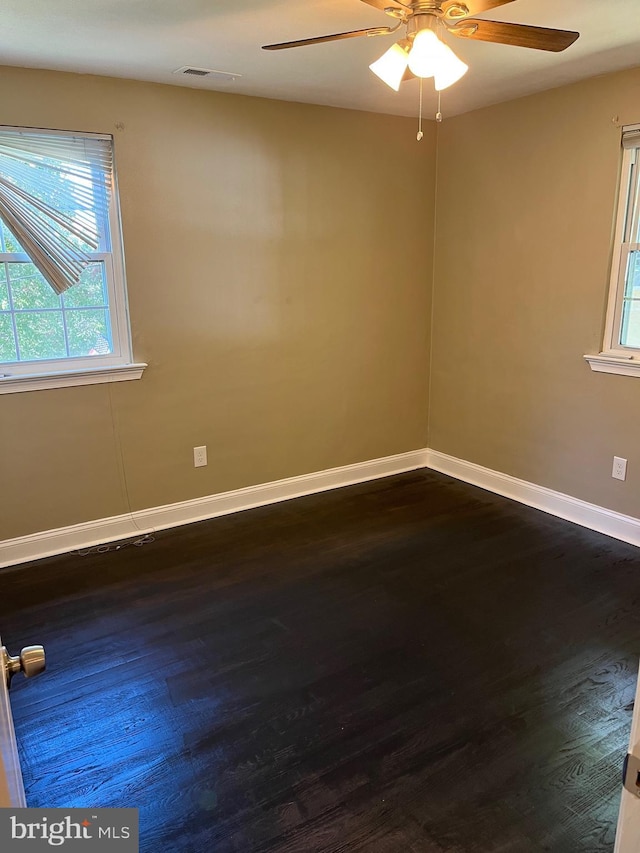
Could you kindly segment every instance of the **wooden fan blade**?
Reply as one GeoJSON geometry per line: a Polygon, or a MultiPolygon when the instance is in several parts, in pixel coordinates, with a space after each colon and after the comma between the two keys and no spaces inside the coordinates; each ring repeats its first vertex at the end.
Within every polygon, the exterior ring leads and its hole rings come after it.
{"type": "Polygon", "coordinates": [[[279,50],[334,41],[363,36],[368,36],[385,35],[395,31],[391,28],[387,27],[379,27],[359,30],[293,41],[282,43],[266,45],[261,49],[270,50],[279,50]]]}
{"type": "MultiPolygon", "coordinates": [[[[406,4],[401,2],[395,2],[395,0],[361,0],[371,6],[383,11],[387,8],[391,7],[404,8],[408,8],[410,4],[406,4]]],[[[509,1],[511,0],[504,0],[509,1]]]]}
{"type": "Polygon", "coordinates": [[[459,24],[447,30],[458,37],[555,52],[562,52],[577,40],[579,36],[578,32],[560,30],[527,25],[479,20],[472,20],[466,19],[459,24]]]}
{"type": "Polygon", "coordinates": [[[440,5],[446,16],[455,19],[460,19],[476,15],[494,8],[513,2],[515,0],[447,0],[440,5]],[[453,6],[459,6],[461,5],[466,6],[468,11],[464,16],[456,15],[447,15],[448,10],[453,6]]]}

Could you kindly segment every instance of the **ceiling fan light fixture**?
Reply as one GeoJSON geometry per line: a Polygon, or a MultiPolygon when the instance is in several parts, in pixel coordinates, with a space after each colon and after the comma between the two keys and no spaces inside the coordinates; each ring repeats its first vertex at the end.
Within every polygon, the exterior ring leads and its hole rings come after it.
{"type": "Polygon", "coordinates": [[[462,78],[468,72],[468,65],[461,60],[448,46],[443,44],[442,47],[444,48],[439,57],[438,67],[435,73],[434,78],[435,90],[441,91],[452,85],[462,78]]]}
{"type": "Polygon", "coordinates": [[[432,29],[428,28],[419,31],[416,35],[409,55],[408,66],[412,73],[421,78],[434,77],[435,89],[441,91],[459,80],[468,70],[468,66],[456,56],[449,46],[441,41],[432,29]]]}
{"type": "Polygon", "coordinates": [[[427,28],[419,31],[416,35],[413,41],[413,45],[409,54],[408,63],[409,68],[414,75],[423,78],[433,77],[438,67],[440,48],[444,46],[433,30],[427,28]]]}
{"type": "Polygon", "coordinates": [[[369,66],[370,70],[375,74],[387,85],[396,91],[399,91],[400,85],[407,68],[409,57],[407,52],[400,44],[396,43],[390,48],[377,60],[369,66]]]}

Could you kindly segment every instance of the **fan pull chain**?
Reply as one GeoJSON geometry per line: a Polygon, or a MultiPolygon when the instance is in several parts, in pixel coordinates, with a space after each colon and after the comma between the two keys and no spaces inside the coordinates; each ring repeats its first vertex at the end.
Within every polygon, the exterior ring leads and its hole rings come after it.
{"type": "MultiPolygon", "coordinates": [[[[421,76],[419,79],[419,125],[417,135],[417,141],[421,141],[424,135],[422,130],[423,110],[423,79],[421,76]]],[[[438,105],[435,118],[438,123],[442,122],[443,118],[441,110],[441,92],[438,90],[438,105]]]]}

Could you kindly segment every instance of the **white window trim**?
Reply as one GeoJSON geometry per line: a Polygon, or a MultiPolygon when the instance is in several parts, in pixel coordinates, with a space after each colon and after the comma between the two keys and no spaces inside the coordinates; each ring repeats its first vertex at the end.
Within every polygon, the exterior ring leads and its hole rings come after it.
{"type": "MultiPolygon", "coordinates": [[[[640,160],[634,148],[626,148],[624,152],[622,168],[620,178],[611,272],[602,352],[595,354],[587,354],[583,356],[593,371],[630,376],[640,376],[640,348],[623,347],[619,342],[626,271],[626,259],[629,251],[640,247],[624,244],[624,235],[628,200],[624,190],[629,185],[629,174],[635,156],[636,167],[640,168],[640,160]]],[[[624,126],[622,132],[640,131],[640,124],[624,126]]]]}
{"type": "MultiPolygon", "coordinates": [[[[109,202],[109,252],[99,251],[86,253],[93,259],[104,262],[105,266],[112,334],[113,352],[107,356],[100,356],[100,365],[96,364],[97,356],[17,362],[4,362],[0,364],[0,394],[139,379],[148,364],[132,362],[132,346],[128,313],[123,245],[115,151],[113,150],[112,174],[113,188],[109,202]]],[[[98,134],[86,132],[54,131],[61,135],[82,136],[110,140],[113,146],[113,137],[107,134],[98,134]]],[[[12,260],[18,260],[18,256],[12,255],[12,260]]]]}
{"type": "Polygon", "coordinates": [[[77,368],[73,370],[14,375],[8,374],[0,375],[0,395],[4,394],[83,385],[89,385],[140,379],[147,365],[146,363],[131,363],[109,367],[77,368]]]}

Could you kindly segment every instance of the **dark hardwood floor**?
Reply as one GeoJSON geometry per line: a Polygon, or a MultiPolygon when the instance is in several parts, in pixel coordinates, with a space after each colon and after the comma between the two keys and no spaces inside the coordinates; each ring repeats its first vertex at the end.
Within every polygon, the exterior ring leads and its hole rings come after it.
{"type": "Polygon", "coordinates": [[[0,629],[12,651],[34,641],[47,646],[49,670],[32,683],[16,677],[11,697],[30,806],[135,806],[140,808],[141,850],[147,853],[343,853],[515,853],[612,851],[619,798],[621,766],[627,744],[640,651],[639,550],[432,472],[419,471],[159,533],[153,544],[86,556],[66,555],[3,571],[0,629]]]}

